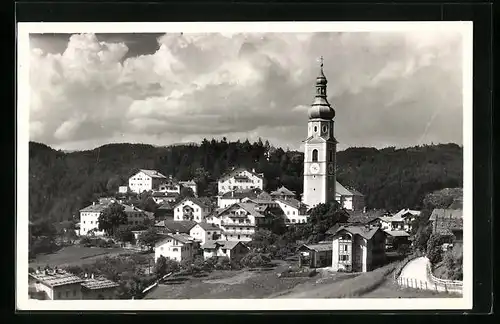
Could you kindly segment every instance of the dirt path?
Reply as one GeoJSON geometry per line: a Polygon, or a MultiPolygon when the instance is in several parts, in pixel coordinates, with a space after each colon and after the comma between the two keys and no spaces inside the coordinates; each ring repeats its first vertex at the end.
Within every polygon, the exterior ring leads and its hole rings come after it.
{"type": "Polygon", "coordinates": [[[448,290],[456,290],[448,287],[446,288],[442,285],[435,285],[430,279],[427,271],[427,267],[430,262],[428,258],[424,257],[419,257],[409,262],[402,270],[398,280],[400,280],[407,286],[421,289],[432,290],[436,290],[440,292],[444,292],[448,290]]]}

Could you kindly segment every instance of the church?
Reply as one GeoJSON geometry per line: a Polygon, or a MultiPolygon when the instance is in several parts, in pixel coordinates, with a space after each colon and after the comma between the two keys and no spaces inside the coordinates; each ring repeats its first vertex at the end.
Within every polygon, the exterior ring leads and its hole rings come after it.
{"type": "Polygon", "coordinates": [[[336,153],[337,141],[335,137],[334,126],[335,111],[328,101],[327,96],[327,79],[324,74],[323,65],[323,59],[321,58],[320,70],[316,82],[316,88],[314,101],[308,111],[308,116],[307,137],[304,141],[304,176],[302,202],[310,208],[312,208],[322,203],[329,203],[335,200],[339,201],[344,208],[346,205],[344,199],[348,199],[350,204],[348,209],[355,210],[359,210],[364,208],[364,200],[361,194],[355,190],[348,190],[336,181],[336,153]],[[360,202],[354,204],[353,201],[360,202]]]}

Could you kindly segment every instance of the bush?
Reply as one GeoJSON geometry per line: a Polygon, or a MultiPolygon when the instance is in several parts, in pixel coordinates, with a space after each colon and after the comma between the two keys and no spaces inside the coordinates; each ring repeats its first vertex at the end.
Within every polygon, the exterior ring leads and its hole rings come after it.
{"type": "Polygon", "coordinates": [[[446,275],[447,279],[452,280],[463,280],[463,255],[457,256],[454,255],[452,250],[448,250],[450,251],[447,251],[444,257],[444,263],[446,270],[446,275]]]}
{"type": "Polygon", "coordinates": [[[265,254],[251,252],[244,256],[240,261],[241,266],[246,267],[252,268],[265,266],[269,264],[270,264],[271,260],[269,256],[265,254]]]}
{"type": "Polygon", "coordinates": [[[442,260],[442,244],[448,241],[447,237],[444,236],[439,234],[434,233],[430,237],[427,243],[427,256],[430,261],[432,265],[434,265],[438,263],[442,260]]]}
{"type": "Polygon", "coordinates": [[[222,257],[218,259],[216,264],[215,264],[214,268],[218,270],[228,270],[232,269],[232,265],[231,260],[227,257],[222,257]]]}
{"type": "Polygon", "coordinates": [[[154,269],[155,275],[156,273],[157,278],[160,278],[169,273],[178,271],[180,268],[180,266],[178,262],[174,260],[165,258],[164,256],[160,256],[156,261],[154,269]]]}

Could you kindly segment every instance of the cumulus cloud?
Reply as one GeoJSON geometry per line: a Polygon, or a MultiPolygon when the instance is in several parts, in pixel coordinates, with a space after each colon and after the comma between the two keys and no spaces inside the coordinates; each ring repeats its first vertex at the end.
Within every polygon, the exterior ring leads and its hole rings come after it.
{"type": "Polygon", "coordinates": [[[287,33],[243,34],[166,34],[157,38],[157,52],[129,57],[127,41],[104,41],[94,34],[76,34],[69,37],[65,50],[57,53],[42,50],[39,42],[33,43],[30,64],[30,135],[32,140],[63,148],[90,148],[111,142],[143,142],[160,145],[189,141],[200,141],[204,138],[256,139],[260,136],[278,145],[298,149],[306,135],[307,109],[314,97],[314,82],[319,70],[318,57],[323,54],[328,85],[329,100],[336,111],[336,135],[343,149],[348,146],[402,146],[433,142],[462,142],[462,102],[461,41],[460,34],[438,31],[431,33],[322,33],[299,34],[287,33]]]}

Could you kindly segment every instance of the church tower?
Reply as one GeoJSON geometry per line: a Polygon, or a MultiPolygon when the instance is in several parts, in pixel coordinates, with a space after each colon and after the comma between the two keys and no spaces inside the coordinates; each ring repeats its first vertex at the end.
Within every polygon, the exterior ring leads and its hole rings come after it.
{"type": "Polygon", "coordinates": [[[304,186],[302,200],[307,205],[312,208],[321,203],[328,203],[335,201],[336,187],[336,148],[337,142],[334,136],[334,123],[335,111],[330,105],[327,99],[327,80],[323,71],[323,60],[321,57],[321,62],[319,75],[316,80],[316,95],[313,103],[308,111],[308,136],[304,141],[305,145],[304,164],[304,186]]]}

